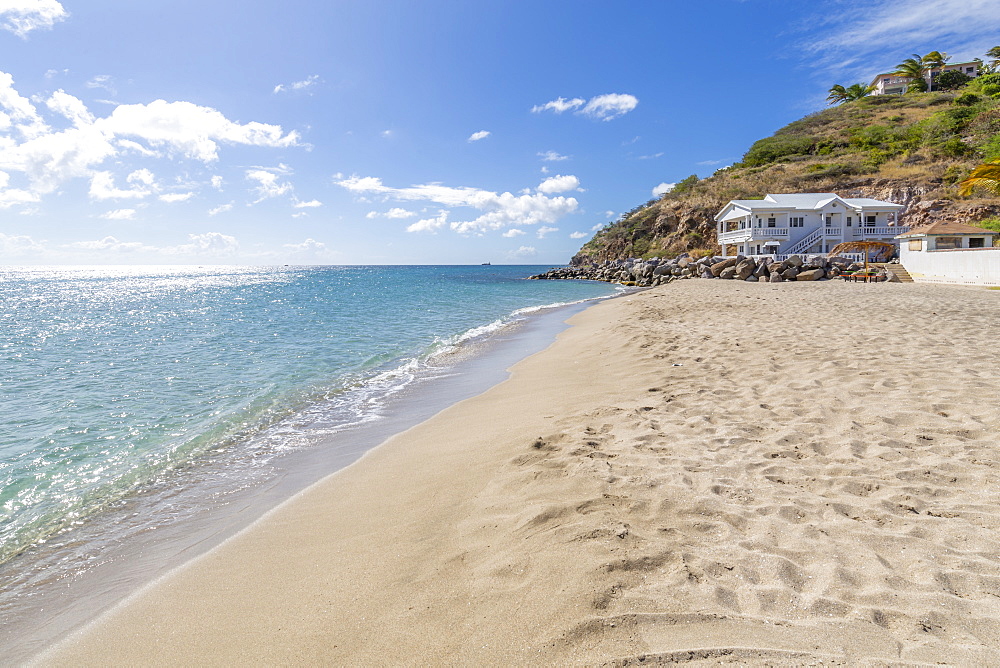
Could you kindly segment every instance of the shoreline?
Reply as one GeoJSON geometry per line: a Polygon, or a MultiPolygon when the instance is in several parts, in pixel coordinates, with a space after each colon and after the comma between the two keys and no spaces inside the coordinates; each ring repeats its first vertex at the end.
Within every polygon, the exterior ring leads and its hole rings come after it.
{"type": "Polygon", "coordinates": [[[984,362],[1000,306],[995,293],[943,286],[804,283],[793,288],[720,281],[689,281],[601,302],[574,316],[554,344],[516,364],[509,379],[393,437],[350,467],[308,488],[236,536],[132,597],[39,660],[44,665],[154,663],[595,663],[645,660],[840,661],[987,663],[1000,661],[1000,557],[1000,518],[994,510],[1000,487],[1000,457],[995,450],[1000,373],[984,362]]]}
{"type": "Polygon", "coordinates": [[[507,377],[507,368],[523,357],[546,346],[565,325],[566,317],[585,308],[592,300],[535,308],[500,327],[491,322],[488,333],[454,344],[435,365],[404,388],[382,399],[386,403],[377,419],[356,422],[330,431],[324,420],[310,446],[271,456],[264,471],[242,482],[216,478],[232,456],[240,457],[238,447],[193,463],[156,488],[132,496],[118,508],[103,512],[51,548],[38,546],[0,566],[0,576],[6,581],[7,597],[1,616],[0,645],[7,660],[24,660],[93,619],[119,601],[220,544],[302,490],[354,463],[389,437],[431,417],[434,413],[464,398],[477,394],[507,377]],[[121,545],[98,537],[108,530],[120,532],[126,526],[121,545]],[[183,509],[166,515],[164,505],[183,509]],[[66,564],[78,564],[63,572],[66,564]],[[14,589],[23,593],[11,598],[14,589]]]}

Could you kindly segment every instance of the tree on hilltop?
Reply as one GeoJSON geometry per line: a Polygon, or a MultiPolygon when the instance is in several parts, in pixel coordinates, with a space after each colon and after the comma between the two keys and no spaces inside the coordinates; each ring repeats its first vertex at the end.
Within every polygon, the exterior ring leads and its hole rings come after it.
{"type": "Polygon", "coordinates": [[[908,58],[898,65],[896,70],[892,74],[909,80],[908,88],[908,92],[922,92],[927,90],[927,85],[924,78],[925,66],[923,59],[919,54],[913,54],[912,58],[908,58]]]}
{"type": "Polygon", "coordinates": [[[935,71],[943,68],[951,57],[949,54],[938,51],[931,51],[920,59],[927,74],[927,79],[930,84],[930,90],[934,90],[934,85],[935,71]]]}
{"type": "Polygon", "coordinates": [[[838,104],[857,100],[870,95],[875,89],[875,87],[859,83],[856,83],[846,88],[842,85],[836,84],[829,89],[829,94],[827,100],[829,104],[838,104]]]}
{"type": "Polygon", "coordinates": [[[992,59],[990,63],[983,68],[988,73],[994,73],[1000,70],[1000,46],[995,46],[985,53],[986,56],[992,59]]]}

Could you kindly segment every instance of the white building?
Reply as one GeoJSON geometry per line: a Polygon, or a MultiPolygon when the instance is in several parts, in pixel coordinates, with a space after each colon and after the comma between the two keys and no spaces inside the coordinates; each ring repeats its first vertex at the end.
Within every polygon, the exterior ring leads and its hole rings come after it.
{"type": "Polygon", "coordinates": [[[882,241],[895,244],[894,237],[910,228],[897,225],[897,215],[904,207],[898,204],[865,198],[842,198],[833,193],[807,193],[803,194],[768,194],[763,200],[732,200],[715,216],[719,244],[725,258],[731,254],[785,256],[796,254],[825,253],[839,243],[850,241],[882,241]]]}
{"type": "Polygon", "coordinates": [[[1000,248],[993,247],[993,240],[997,233],[983,228],[979,228],[952,221],[941,221],[916,227],[900,235],[900,262],[915,282],[930,282],[996,286],[1000,285],[1000,248]]]}
{"type": "MultiPolygon", "coordinates": [[[[901,95],[905,93],[910,82],[909,78],[900,76],[893,73],[883,73],[876,76],[869,85],[874,87],[873,95],[901,95]]],[[[925,80],[929,89],[934,77],[944,72],[957,70],[972,78],[978,77],[981,61],[971,61],[963,63],[949,63],[938,69],[931,70],[925,73],[925,80]]]]}

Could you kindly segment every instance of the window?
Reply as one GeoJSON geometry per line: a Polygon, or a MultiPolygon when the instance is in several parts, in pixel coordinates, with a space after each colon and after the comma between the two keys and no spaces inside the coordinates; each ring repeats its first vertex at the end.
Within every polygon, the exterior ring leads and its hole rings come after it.
{"type": "Polygon", "coordinates": [[[790,217],[790,227],[804,227],[804,217],[790,217]]]}
{"type": "Polygon", "coordinates": [[[954,249],[962,248],[961,237],[938,237],[936,240],[935,247],[937,250],[954,249]]]}
{"type": "Polygon", "coordinates": [[[973,73],[974,69],[973,67],[967,67],[966,69],[966,73],[969,74],[973,73]]]}
{"type": "Polygon", "coordinates": [[[985,248],[985,238],[969,238],[969,243],[968,248],[985,248]]]}
{"type": "Polygon", "coordinates": [[[911,239],[908,243],[908,250],[913,251],[922,251],[922,239],[911,239]]]}
{"type": "Polygon", "coordinates": [[[832,218],[833,217],[829,215],[825,217],[825,226],[827,227],[831,227],[833,222],[832,218]]]}
{"type": "Polygon", "coordinates": [[[852,226],[852,218],[853,217],[850,216],[846,217],[846,226],[852,226]]]}
{"type": "Polygon", "coordinates": [[[776,218],[770,216],[767,220],[767,226],[772,228],[776,226],[776,218]]]}
{"type": "Polygon", "coordinates": [[[874,227],[876,223],[876,215],[865,215],[865,227],[874,227]]]}

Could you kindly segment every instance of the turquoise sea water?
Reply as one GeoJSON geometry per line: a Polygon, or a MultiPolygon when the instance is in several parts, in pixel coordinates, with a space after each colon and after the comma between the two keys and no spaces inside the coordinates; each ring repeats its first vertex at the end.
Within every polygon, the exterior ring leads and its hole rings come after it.
{"type": "Polygon", "coordinates": [[[544,307],[613,295],[611,285],[587,282],[522,280],[546,267],[503,266],[327,267],[145,267],[0,268],[0,563],[88,521],[103,510],[156,483],[184,484],[176,472],[207,453],[245,448],[255,461],[310,444],[301,427],[331,431],[379,417],[383,402],[429,369],[440,369],[448,354],[544,307]]]}

